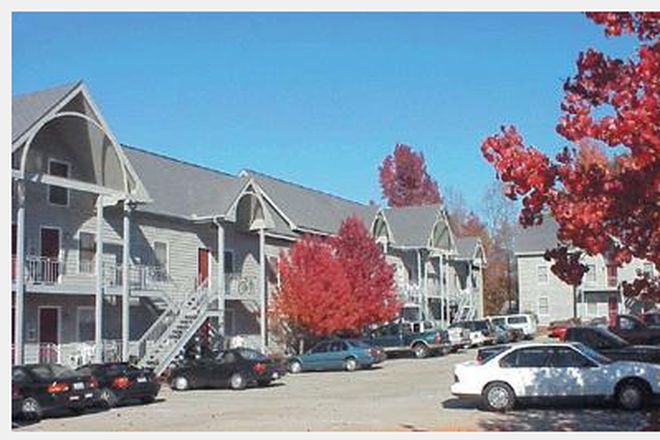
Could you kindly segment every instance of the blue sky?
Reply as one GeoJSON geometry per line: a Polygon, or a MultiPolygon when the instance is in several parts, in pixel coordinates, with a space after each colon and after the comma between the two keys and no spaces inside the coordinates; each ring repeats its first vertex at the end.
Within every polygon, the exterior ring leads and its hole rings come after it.
{"type": "Polygon", "coordinates": [[[430,172],[443,188],[451,186],[461,191],[471,207],[478,210],[483,193],[495,174],[480,155],[480,142],[504,123],[516,123],[528,141],[551,153],[566,143],[554,132],[564,78],[573,73],[576,54],[590,46],[621,55],[630,52],[630,39],[605,39],[601,29],[578,13],[129,13],[14,13],[12,20],[12,94],[17,94],[83,78],[119,141],[232,173],[250,168],[359,201],[380,200],[377,167],[398,141],[424,152],[430,172]]]}

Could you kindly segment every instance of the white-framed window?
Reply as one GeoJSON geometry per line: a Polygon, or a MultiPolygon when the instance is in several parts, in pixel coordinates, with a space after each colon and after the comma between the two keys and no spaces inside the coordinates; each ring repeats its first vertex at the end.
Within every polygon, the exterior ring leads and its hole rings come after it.
{"type": "Polygon", "coordinates": [[[592,264],[589,264],[588,266],[587,264],[588,270],[585,275],[585,283],[589,285],[595,285],[597,282],[597,278],[596,265],[592,264]]]}
{"type": "MultiPolygon", "coordinates": [[[[50,185],[48,187],[48,201],[51,205],[62,206],[69,206],[69,192],[67,188],[50,185]]],[[[49,159],[48,164],[48,174],[57,177],[69,178],[70,169],[70,165],[65,162],[53,159],[49,159]]]]}
{"type": "Polygon", "coordinates": [[[654,274],[654,264],[650,262],[645,262],[643,265],[643,271],[645,274],[652,275],[654,274]]]}
{"type": "Polygon", "coordinates": [[[94,307],[90,306],[78,306],[76,312],[76,337],[78,342],[94,341],[95,337],[95,316],[94,307]]]}
{"type": "Polygon", "coordinates": [[[541,264],[537,265],[537,272],[536,270],[537,278],[537,284],[547,284],[549,281],[548,265],[546,264],[541,264]]]}
{"type": "Polygon", "coordinates": [[[541,316],[545,316],[549,315],[549,298],[546,296],[542,296],[539,298],[538,307],[539,315],[541,316]]]}
{"type": "Polygon", "coordinates": [[[233,250],[225,250],[224,253],[223,258],[224,270],[225,274],[231,274],[235,273],[235,269],[234,254],[233,250]]]}
{"type": "Polygon", "coordinates": [[[84,232],[80,232],[78,242],[78,273],[93,274],[95,270],[96,242],[96,237],[94,233],[84,232]]]}
{"type": "Polygon", "coordinates": [[[166,271],[170,270],[169,269],[169,247],[167,242],[159,241],[155,241],[153,246],[154,250],[154,265],[166,271]]]}

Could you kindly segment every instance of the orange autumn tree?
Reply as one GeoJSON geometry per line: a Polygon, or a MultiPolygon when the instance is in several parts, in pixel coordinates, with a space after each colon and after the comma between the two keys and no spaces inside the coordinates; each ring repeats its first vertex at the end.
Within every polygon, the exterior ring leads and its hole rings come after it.
{"type": "MultiPolygon", "coordinates": [[[[481,146],[484,156],[495,168],[511,199],[523,198],[519,221],[526,228],[542,223],[545,212],[550,212],[558,224],[558,239],[581,250],[577,253],[564,246],[546,252],[546,259],[554,261],[552,270],[559,278],[575,286],[580,283],[586,268],[580,258],[581,253],[604,256],[619,266],[637,258],[651,261],[660,269],[660,12],[599,12],[586,14],[597,24],[603,25],[607,36],[632,35],[637,39],[636,53],[626,59],[614,58],[591,48],[580,54],[577,61],[577,73],[565,82],[561,116],[556,129],[559,134],[578,147],[564,149],[552,159],[534,147],[525,145],[522,137],[513,126],[503,127],[499,133],[487,138],[481,146]]],[[[660,302],[660,283],[657,277],[640,273],[637,279],[622,286],[625,295],[652,302],[660,302]]]]}
{"type": "Polygon", "coordinates": [[[279,266],[280,274],[280,287],[274,296],[271,309],[273,317],[286,331],[291,345],[310,337],[315,338],[336,335],[355,335],[369,325],[382,323],[392,319],[397,315],[399,307],[394,288],[393,269],[385,260],[382,250],[369,234],[363,223],[357,217],[350,217],[343,222],[336,236],[326,239],[305,234],[289,251],[281,253],[279,266]]]}

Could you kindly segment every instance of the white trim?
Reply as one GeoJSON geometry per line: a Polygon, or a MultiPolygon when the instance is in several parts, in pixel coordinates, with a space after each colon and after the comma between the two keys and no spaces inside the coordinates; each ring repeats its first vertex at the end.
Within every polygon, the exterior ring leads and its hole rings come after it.
{"type": "MultiPolygon", "coordinates": [[[[47,169],[45,174],[52,176],[51,171],[51,164],[55,163],[58,164],[67,166],[67,171],[66,176],[53,176],[67,179],[71,179],[72,166],[70,162],[62,160],[49,157],[47,163],[47,169]]],[[[66,204],[61,204],[53,203],[51,200],[51,188],[58,185],[47,185],[47,203],[51,206],[66,208],[70,207],[70,190],[65,187],[58,187],[63,188],[66,192],[66,204]]]]}
{"type": "Polygon", "coordinates": [[[550,310],[550,300],[549,295],[545,294],[540,296],[539,295],[537,302],[537,313],[539,317],[542,316],[546,317],[551,315],[550,310]],[[546,309],[547,307],[546,313],[542,313],[541,303],[541,299],[546,301],[546,309]]]}
{"type": "Polygon", "coordinates": [[[200,254],[199,250],[206,250],[207,260],[207,269],[206,280],[205,280],[208,284],[209,288],[211,288],[212,275],[213,257],[212,249],[207,247],[199,246],[197,248],[196,264],[197,280],[199,281],[200,264],[200,260],[199,258],[200,254]]]}
{"type": "MultiPolygon", "coordinates": [[[[42,230],[46,229],[57,230],[58,232],[58,251],[57,260],[59,265],[62,253],[62,238],[63,233],[62,231],[62,227],[57,226],[53,226],[46,224],[41,224],[39,227],[39,252],[38,256],[41,257],[43,256],[42,240],[42,230]]],[[[64,270],[59,270],[58,277],[57,281],[60,282],[64,270]]],[[[65,262],[62,260],[62,266],[65,267],[65,262]]]]}
{"type": "Polygon", "coordinates": [[[37,309],[37,343],[42,343],[41,338],[41,309],[57,309],[57,317],[58,321],[57,338],[58,340],[57,345],[62,344],[62,306],[58,305],[39,305],[37,309]]]}
{"type": "MultiPolygon", "coordinates": [[[[257,189],[260,194],[286,221],[288,225],[291,230],[295,230],[299,229],[298,227],[285,213],[271,198],[256,181],[254,177],[246,170],[242,170],[237,174],[241,177],[245,177],[250,179],[248,183],[253,185],[253,187],[257,189]]],[[[244,195],[240,194],[236,197],[239,199],[244,195]]],[[[241,191],[244,192],[245,188],[241,191]]],[[[235,200],[236,204],[238,202],[235,200]]],[[[229,212],[231,208],[227,211],[229,212]]]]}
{"type": "Polygon", "coordinates": [[[80,312],[83,310],[88,310],[92,312],[92,318],[95,318],[95,307],[93,306],[76,306],[76,325],[75,329],[76,341],[79,342],[84,342],[86,341],[81,341],[80,334],[80,316],[81,316],[80,312]]]}
{"type": "Polygon", "coordinates": [[[547,263],[540,263],[536,265],[535,278],[535,284],[538,285],[548,285],[550,281],[550,275],[549,264],[547,263]],[[546,281],[540,281],[539,278],[539,268],[544,267],[546,271],[546,281]]]}

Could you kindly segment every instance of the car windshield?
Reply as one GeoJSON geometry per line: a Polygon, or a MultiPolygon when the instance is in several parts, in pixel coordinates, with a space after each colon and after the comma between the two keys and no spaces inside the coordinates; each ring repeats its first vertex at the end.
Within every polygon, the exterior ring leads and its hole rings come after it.
{"type": "Polygon", "coordinates": [[[596,331],[610,346],[620,348],[626,347],[630,345],[629,343],[617,335],[608,330],[604,328],[598,328],[596,331]]]}
{"type": "Polygon", "coordinates": [[[350,345],[356,348],[372,348],[372,346],[362,341],[347,341],[349,344],[350,345]]]}
{"type": "Polygon", "coordinates": [[[611,359],[599,353],[587,346],[581,343],[573,343],[574,347],[587,356],[601,364],[609,364],[613,362],[611,359]]]}
{"type": "Polygon", "coordinates": [[[78,376],[79,374],[73,370],[63,366],[55,364],[49,365],[39,365],[28,367],[33,374],[37,377],[42,380],[67,379],[73,378],[78,376]]]}
{"type": "Polygon", "coordinates": [[[513,316],[515,317],[510,317],[508,318],[508,322],[511,324],[523,324],[527,322],[527,318],[524,316],[513,316]]]}
{"type": "Polygon", "coordinates": [[[650,313],[645,315],[645,320],[647,324],[655,326],[660,326],[660,313],[650,313]]]}

